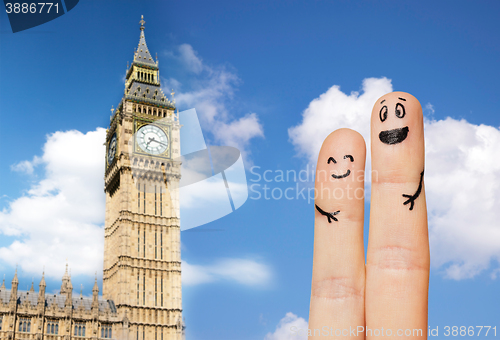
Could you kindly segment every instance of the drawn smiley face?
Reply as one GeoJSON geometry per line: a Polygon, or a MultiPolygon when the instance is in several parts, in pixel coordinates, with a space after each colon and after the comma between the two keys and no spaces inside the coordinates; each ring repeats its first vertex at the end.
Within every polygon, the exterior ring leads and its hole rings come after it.
{"type": "MultiPolygon", "coordinates": [[[[340,179],[348,177],[351,173],[351,171],[352,170],[348,169],[347,170],[344,174],[340,175],[331,174],[331,176],[335,179],[340,179]]],[[[352,155],[346,155],[342,158],[345,159],[349,159],[352,163],[354,160],[354,159],[352,155]]],[[[329,157],[327,163],[328,164],[330,164],[332,161],[335,165],[337,162],[333,157],[329,157]]]]}
{"type": "MultiPolygon", "coordinates": [[[[379,137],[380,141],[386,144],[390,145],[397,144],[403,142],[407,138],[409,130],[409,126],[405,126],[405,127],[382,131],[379,133],[379,137]]],[[[401,119],[405,118],[406,112],[404,102],[406,102],[406,99],[402,97],[397,98],[398,101],[395,106],[394,111],[396,118],[401,119]]],[[[380,109],[379,114],[379,118],[382,123],[387,120],[390,115],[391,117],[387,104],[380,109]]],[[[385,101],[386,103],[386,98],[379,103],[383,105],[385,101]]]]}

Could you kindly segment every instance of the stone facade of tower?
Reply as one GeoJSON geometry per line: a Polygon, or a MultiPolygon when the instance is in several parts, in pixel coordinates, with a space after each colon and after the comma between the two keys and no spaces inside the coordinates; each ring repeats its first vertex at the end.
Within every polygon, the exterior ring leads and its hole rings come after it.
{"type": "Polygon", "coordinates": [[[126,74],[125,92],[111,119],[106,141],[107,148],[105,180],[106,205],[103,284],[103,298],[114,301],[120,318],[127,318],[129,323],[128,334],[116,334],[121,339],[179,340],[183,338],[181,287],[180,232],[178,185],[180,178],[180,126],[174,102],[169,101],[161,90],[158,64],[149,53],[144,34],[144,21],[141,20],[139,45],[134,55],[134,59],[126,74]]]}

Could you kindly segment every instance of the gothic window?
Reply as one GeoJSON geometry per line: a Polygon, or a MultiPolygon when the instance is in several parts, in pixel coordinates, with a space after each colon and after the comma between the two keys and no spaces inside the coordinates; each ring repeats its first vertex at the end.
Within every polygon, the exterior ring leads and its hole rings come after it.
{"type": "Polygon", "coordinates": [[[58,323],[55,321],[48,321],[47,326],[47,333],[49,334],[53,334],[57,335],[58,333],[58,323]]]}
{"type": "Polygon", "coordinates": [[[80,324],[75,324],[74,329],[74,336],[83,337],[85,337],[85,324],[82,324],[78,323],[80,324]]]}
{"type": "Polygon", "coordinates": [[[140,92],[141,90],[140,85],[137,89],[137,92],[140,92]]]}
{"type": "Polygon", "coordinates": [[[162,216],[162,188],[160,185],[160,216],[162,216]]]}
{"type": "Polygon", "coordinates": [[[146,90],[146,94],[147,92],[149,95],[150,90],[149,92],[149,88],[147,88],[146,90]]]}
{"type": "Polygon", "coordinates": [[[19,327],[18,331],[21,332],[25,332],[29,333],[30,331],[31,322],[30,319],[22,318],[21,318],[19,322],[19,327]]]}
{"type": "Polygon", "coordinates": [[[140,77],[140,73],[141,72],[137,71],[137,76],[138,80],[140,77]]]}
{"type": "Polygon", "coordinates": [[[4,317],[0,316],[0,330],[2,330],[2,324],[3,318],[4,317]]]}
{"type": "Polygon", "coordinates": [[[155,273],[155,306],[157,306],[157,277],[155,273]]]}
{"type": "Polygon", "coordinates": [[[143,305],[145,305],[145,301],[146,291],[145,287],[146,287],[145,281],[146,279],[146,275],[144,272],[143,277],[143,305]]]}
{"type": "Polygon", "coordinates": [[[101,328],[101,338],[112,338],[112,329],[111,325],[102,325],[101,328]]]}
{"type": "Polygon", "coordinates": [[[139,272],[138,270],[137,281],[137,302],[138,306],[140,302],[139,299],[140,281],[139,272]]]}

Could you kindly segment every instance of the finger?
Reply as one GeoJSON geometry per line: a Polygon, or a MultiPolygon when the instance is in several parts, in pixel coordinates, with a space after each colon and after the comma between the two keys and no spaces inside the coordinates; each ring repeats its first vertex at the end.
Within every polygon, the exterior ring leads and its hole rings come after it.
{"type": "MultiPolygon", "coordinates": [[[[325,140],[319,154],[316,173],[315,190],[315,224],[313,269],[309,327],[314,336],[334,335],[335,330],[355,329],[357,325],[364,325],[364,285],[365,279],[363,233],[364,209],[364,172],[366,151],[364,139],[359,133],[348,129],[339,129],[330,134],[325,140]]],[[[345,334],[341,338],[356,337],[350,332],[345,334]]]]}
{"type": "Polygon", "coordinates": [[[423,184],[424,158],[424,137],[422,109],[417,99],[408,93],[394,92],[382,97],[374,104],[371,120],[372,181],[370,225],[366,271],[366,319],[367,339],[377,337],[368,331],[380,333],[381,329],[388,330],[395,336],[399,329],[412,335],[405,334],[405,339],[426,337],[427,331],[427,300],[429,276],[429,249],[425,192],[423,184]]]}

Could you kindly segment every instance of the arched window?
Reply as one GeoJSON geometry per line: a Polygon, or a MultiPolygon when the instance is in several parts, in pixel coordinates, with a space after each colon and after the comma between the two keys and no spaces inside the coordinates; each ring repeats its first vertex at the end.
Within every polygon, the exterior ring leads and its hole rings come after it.
{"type": "Polygon", "coordinates": [[[58,334],[58,324],[56,324],[55,327],[55,334],[58,334]]]}
{"type": "Polygon", "coordinates": [[[137,76],[138,80],[140,77],[140,73],[141,72],[137,71],[137,76]]]}

